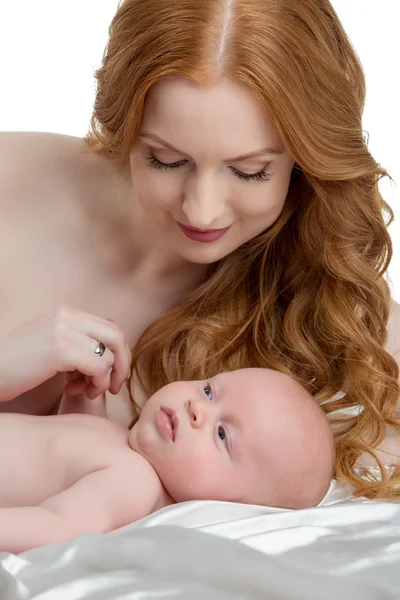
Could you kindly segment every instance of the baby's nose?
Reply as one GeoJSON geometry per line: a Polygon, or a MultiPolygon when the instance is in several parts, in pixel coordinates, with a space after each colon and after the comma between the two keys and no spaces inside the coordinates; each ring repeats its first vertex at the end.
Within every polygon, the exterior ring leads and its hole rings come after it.
{"type": "Polygon", "coordinates": [[[192,427],[199,428],[204,424],[206,417],[206,410],[205,403],[198,400],[191,399],[186,402],[186,407],[188,411],[192,427]]]}

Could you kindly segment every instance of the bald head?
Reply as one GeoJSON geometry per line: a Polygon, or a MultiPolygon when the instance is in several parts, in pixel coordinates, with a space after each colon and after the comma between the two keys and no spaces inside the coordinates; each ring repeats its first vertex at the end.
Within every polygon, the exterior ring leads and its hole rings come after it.
{"type": "Polygon", "coordinates": [[[275,372],[276,385],[275,410],[276,424],[285,441],[277,450],[280,455],[277,459],[277,464],[280,468],[277,474],[277,488],[284,506],[291,508],[303,508],[317,505],[323,498],[327,492],[331,480],[334,474],[335,458],[335,449],[332,429],[322,408],[315,402],[310,394],[299,384],[288,376],[275,372]]]}
{"type": "Polygon", "coordinates": [[[253,428],[254,435],[253,448],[254,465],[260,475],[257,490],[249,490],[249,494],[256,492],[257,498],[250,499],[254,503],[296,509],[315,506],[322,500],[327,491],[334,472],[335,454],[332,430],[324,412],[303,387],[287,375],[268,369],[244,369],[242,375],[250,381],[248,401],[250,417],[255,424],[253,428]]]}
{"type": "Polygon", "coordinates": [[[334,468],[334,449],[332,432],[324,413],[305,389],[289,377],[276,371],[259,368],[249,368],[219,374],[207,381],[178,381],[163,387],[146,402],[139,420],[131,432],[140,440],[140,451],[153,466],[167,491],[177,502],[198,499],[210,499],[295,509],[316,506],[327,492],[334,468]],[[166,437],[158,423],[160,411],[174,415],[172,440],[166,437]]]}

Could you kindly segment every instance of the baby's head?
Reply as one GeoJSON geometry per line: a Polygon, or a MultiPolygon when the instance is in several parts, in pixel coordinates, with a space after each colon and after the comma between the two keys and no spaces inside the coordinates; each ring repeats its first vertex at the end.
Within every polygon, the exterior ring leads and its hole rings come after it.
{"type": "Polygon", "coordinates": [[[327,492],[334,468],[334,446],[331,428],[325,415],[306,390],[291,378],[276,371],[258,368],[248,368],[218,375],[207,381],[176,382],[168,385],[157,392],[145,403],[140,418],[130,433],[130,445],[152,464],[169,494],[177,502],[200,499],[219,500],[297,509],[317,505],[327,492]]]}

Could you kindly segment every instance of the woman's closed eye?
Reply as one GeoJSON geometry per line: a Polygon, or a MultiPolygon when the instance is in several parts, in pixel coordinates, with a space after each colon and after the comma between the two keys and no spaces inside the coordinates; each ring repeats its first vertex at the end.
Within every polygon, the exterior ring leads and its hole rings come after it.
{"type": "Polygon", "coordinates": [[[165,163],[160,161],[155,157],[152,154],[151,156],[147,158],[148,163],[151,168],[158,170],[167,171],[167,170],[176,169],[182,166],[187,162],[186,160],[182,160],[171,163],[165,163]]]}
{"type": "Polygon", "coordinates": [[[269,181],[271,178],[271,174],[264,169],[258,172],[251,174],[247,174],[240,171],[232,167],[229,167],[236,177],[242,180],[247,182],[252,181],[259,181],[257,182],[269,181]]]}
{"type": "MultiPolygon", "coordinates": [[[[255,181],[261,182],[265,181],[269,181],[271,178],[271,174],[264,169],[258,172],[250,174],[244,173],[233,167],[229,167],[233,174],[239,179],[246,182],[255,181]]],[[[171,163],[166,163],[162,162],[152,155],[147,158],[148,165],[152,168],[157,170],[166,171],[170,170],[177,169],[187,164],[187,160],[182,160],[171,163]]]]}

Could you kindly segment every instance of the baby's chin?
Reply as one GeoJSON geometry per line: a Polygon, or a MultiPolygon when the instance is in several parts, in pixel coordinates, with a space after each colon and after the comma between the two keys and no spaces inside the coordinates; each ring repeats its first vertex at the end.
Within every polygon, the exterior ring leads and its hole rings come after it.
{"type": "Polygon", "coordinates": [[[147,445],[151,446],[150,442],[146,438],[146,434],[143,435],[141,431],[139,433],[138,428],[136,423],[129,432],[128,439],[128,443],[131,449],[139,454],[148,460],[149,460],[146,455],[146,447],[147,445]]]}

